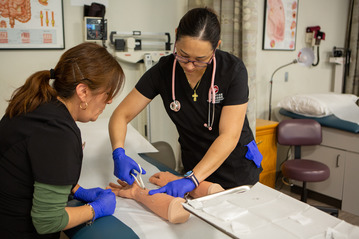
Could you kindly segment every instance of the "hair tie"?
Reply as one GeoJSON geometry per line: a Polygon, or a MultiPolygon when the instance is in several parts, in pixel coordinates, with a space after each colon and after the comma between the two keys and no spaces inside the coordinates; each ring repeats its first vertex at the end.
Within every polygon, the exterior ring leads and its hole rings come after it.
{"type": "Polygon", "coordinates": [[[50,69],[50,79],[55,79],[55,70],[54,69],[50,69]]]}

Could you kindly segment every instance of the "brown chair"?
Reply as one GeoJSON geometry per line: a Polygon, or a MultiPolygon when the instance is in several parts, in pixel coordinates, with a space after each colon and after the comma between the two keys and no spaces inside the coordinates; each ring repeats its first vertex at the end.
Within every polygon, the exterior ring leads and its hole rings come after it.
{"type": "MultiPolygon", "coordinates": [[[[281,145],[294,146],[294,159],[285,161],[282,165],[281,168],[282,173],[285,178],[303,182],[301,198],[301,201],[307,202],[307,182],[319,182],[324,181],[330,177],[330,170],[328,166],[320,162],[301,158],[301,146],[318,145],[322,142],[322,133],[321,126],[317,121],[310,119],[287,119],[289,120],[284,120],[279,123],[277,130],[278,143],[281,145]]],[[[333,208],[317,207],[317,208],[327,212],[334,216],[338,216],[338,210],[333,208]]]]}

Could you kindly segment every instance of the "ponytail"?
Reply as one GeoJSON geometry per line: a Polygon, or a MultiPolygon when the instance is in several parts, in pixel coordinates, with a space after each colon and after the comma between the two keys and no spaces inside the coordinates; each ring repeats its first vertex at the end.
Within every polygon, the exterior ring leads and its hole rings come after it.
{"type": "Polygon", "coordinates": [[[50,71],[39,71],[30,76],[26,81],[24,85],[15,90],[9,101],[9,104],[6,110],[5,114],[11,118],[15,116],[35,110],[39,105],[50,101],[57,96],[56,91],[51,87],[49,83],[51,76],[52,78],[50,71]]]}

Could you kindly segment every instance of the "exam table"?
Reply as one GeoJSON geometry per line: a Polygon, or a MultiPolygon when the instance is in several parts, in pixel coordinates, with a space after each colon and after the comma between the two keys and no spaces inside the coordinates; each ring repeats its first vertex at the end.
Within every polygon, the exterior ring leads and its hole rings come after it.
{"type": "MultiPolygon", "coordinates": [[[[223,221],[210,214],[203,214],[204,210],[191,209],[187,204],[185,208],[192,213],[188,221],[182,224],[172,224],[162,219],[134,200],[117,197],[115,213],[111,216],[104,217],[97,220],[90,226],[81,226],[64,232],[72,239],[113,238],[152,238],[156,239],[165,238],[261,238],[278,238],[278,235],[285,235],[285,238],[309,238],[310,232],[315,232],[317,236],[311,238],[325,238],[329,235],[333,238],[346,238],[340,236],[353,235],[359,237],[359,228],[322,212],[310,206],[263,185],[258,183],[245,193],[232,193],[213,195],[194,200],[200,201],[202,205],[215,199],[226,202],[234,201],[237,206],[236,210],[247,213],[235,215],[235,220],[223,221]],[[292,228],[294,232],[289,231],[280,225],[292,228]],[[232,229],[237,231],[233,233],[232,229]]],[[[108,119],[100,119],[94,123],[79,124],[82,134],[82,140],[86,142],[82,169],[79,184],[85,188],[98,187],[106,187],[109,182],[116,182],[116,178],[113,174],[112,150],[108,135],[108,119]]],[[[143,154],[157,151],[134,128],[129,125],[125,145],[126,153],[140,164],[148,173],[142,176],[146,185],[149,189],[158,188],[154,185],[150,184],[148,180],[150,176],[159,171],[169,171],[176,173],[166,166],[143,154]]],[[[223,211],[231,211],[227,204],[223,204],[223,211]]]]}

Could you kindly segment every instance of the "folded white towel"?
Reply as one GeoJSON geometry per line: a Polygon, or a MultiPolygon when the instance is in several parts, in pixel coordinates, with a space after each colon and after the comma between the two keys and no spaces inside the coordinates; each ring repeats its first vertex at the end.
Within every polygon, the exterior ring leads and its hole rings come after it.
{"type": "Polygon", "coordinates": [[[207,213],[215,217],[224,221],[229,221],[241,216],[242,215],[248,212],[248,210],[237,206],[227,201],[224,201],[215,206],[204,207],[202,210],[207,213]]]}

